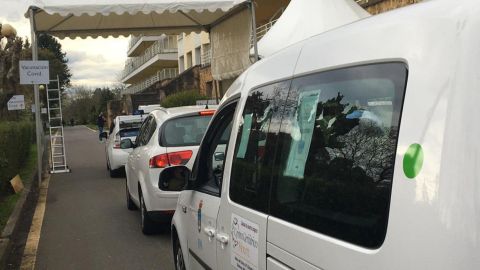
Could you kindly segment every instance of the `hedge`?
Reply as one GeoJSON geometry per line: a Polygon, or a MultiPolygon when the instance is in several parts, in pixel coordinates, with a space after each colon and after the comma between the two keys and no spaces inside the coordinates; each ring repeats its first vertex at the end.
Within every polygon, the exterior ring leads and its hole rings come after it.
{"type": "Polygon", "coordinates": [[[177,107],[182,106],[196,105],[196,101],[199,100],[207,99],[206,97],[202,95],[196,90],[186,90],[188,91],[184,91],[169,95],[164,99],[161,102],[161,106],[165,108],[177,107]]]}
{"type": "Polygon", "coordinates": [[[22,121],[18,122],[0,122],[0,195],[10,192],[9,182],[15,175],[19,173],[20,169],[28,157],[31,145],[34,139],[34,123],[27,121],[22,121]]]}

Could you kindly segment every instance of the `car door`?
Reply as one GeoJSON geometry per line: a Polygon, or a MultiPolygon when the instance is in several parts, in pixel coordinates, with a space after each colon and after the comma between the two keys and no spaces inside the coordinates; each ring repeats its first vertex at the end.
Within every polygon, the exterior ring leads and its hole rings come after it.
{"type": "Polygon", "coordinates": [[[152,137],[156,130],[157,126],[156,120],[154,116],[149,116],[148,122],[146,124],[145,131],[145,135],[142,139],[142,145],[138,147],[138,151],[134,157],[135,159],[135,163],[136,169],[137,179],[140,184],[144,183],[146,175],[148,174],[150,169],[149,164],[151,156],[150,154],[150,150],[152,147],[152,143],[158,143],[158,139],[154,141],[156,142],[152,142],[152,137]]]}
{"type": "Polygon", "coordinates": [[[235,110],[236,101],[223,106],[217,113],[204,137],[200,151],[194,167],[195,186],[194,190],[190,192],[188,198],[182,197],[179,201],[180,204],[185,204],[189,221],[187,225],[188,243],[189,261],[190,269],[222,269],[217,267],[216,248],[216,222],[220,200],[220,190],[222,181],[224,157],[230,135],[232,118],[235,110]]]}
{"type": "Polygon", "coordinates": [[[235,138],[235,147],[228,148],[225,168],[224,184],[222,191],[216,230],[218,269],[266,269],[266,245],[268,197],[275,153],[275,148],[284,105],[288,92],[290,80],[281,82],[275,83],[252,90],[249,94],[242,112],[238,113],[233,126],[238,126],[236,133],[231,136],[231,140],[235,138]]]}
{"type": "Polygon", "coordinates": [[[144,143],[144,139],[148,130],[148,126],[150,119],[148,116],[142,124],[140,128],[139,134],[136,140],[136,146],[133,150],[129,155],[127,164],[128,168],[127,173],[127,179],[128,179],[127,183],[130,194],[134,201],[138,204],[139,200],[138,193],[138,175],[137,173],[139,152],[144,143]]]}

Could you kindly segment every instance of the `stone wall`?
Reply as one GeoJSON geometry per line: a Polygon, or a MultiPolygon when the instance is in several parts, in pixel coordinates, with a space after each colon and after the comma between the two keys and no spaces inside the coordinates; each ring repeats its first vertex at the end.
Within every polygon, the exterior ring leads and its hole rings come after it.
{"type": "Polygon", "coordinates": [[[214,97],[213,86],[213,79],[210,66],[206,66],[208,67],[204,67],[200,68],[199,78],[200,80],[199,84],[199,88],[200,94],[201,94],[208,97],[214,97]]]}
{"type": "Polygon", "coordinates": [[[405,6],[417,3],[423,1],[421,0],[364,0],[359,2],[359,4],[367,10],[370,14],[374,15],[405,6]]]}

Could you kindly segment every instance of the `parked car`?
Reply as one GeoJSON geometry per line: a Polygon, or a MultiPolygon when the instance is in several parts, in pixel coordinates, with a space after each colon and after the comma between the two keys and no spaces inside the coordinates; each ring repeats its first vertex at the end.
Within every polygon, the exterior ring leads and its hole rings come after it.
{"type": "Polygon", "coordinates": [[[191,173],[189,167],[176,166],[165,169],[160,176],[161,185],[182,186],[178,175],[185,175],[184,184],[172,222],[172,241],[176,269],[452,269],[463,270],[480,269],[480,200],[479,167],[480,147],[478,143],[480,128],[475,119],[480,113],[480,48],[480,5],[474,0],[448,1],[429,1],[359,21],[305,40],[254,64],[236,80],[226,93],[205,135],[191,173]],[[219,145],[227,149],[222,167],[214,166],[219,145]],[[220,140],[232,125],[231,133],[226,143],[220,140]]]}
{"type": "Polygon", "coordinates": [[[159,175],[164,168],[175,165],[184,165],[191,168],[205,131],[215,110],[211,109],[205,109],[205,106],[186,106],[166,109],[159,109],[150,113],[141,126],[136,142],[126,139],[122,141],[122,148],[130,149],[134,148],[128,159],[126,167],[126,185],[127,207],[131,210],[141,208],[141,228],[143,233],[148,234],[153,232],[158,224],[169,224],[174,213],[179,192],[169,190],[169,186],[159,185],[159,175]]]}
{"type": "Polygon", "coordinates": [[[145,116],[139,115],[125,115],[123,116],[117,116],[113,121],[109,131],[109,135],[106,142],[105,147],[107,163],[107,168],[109,171],[111,177],[117,177],[123,170],[127,160],[127,158],[132,149],[121,149],[120,144],[122,139],[128,138],[134,143],[138,134],[139,128],[145,116]]]}

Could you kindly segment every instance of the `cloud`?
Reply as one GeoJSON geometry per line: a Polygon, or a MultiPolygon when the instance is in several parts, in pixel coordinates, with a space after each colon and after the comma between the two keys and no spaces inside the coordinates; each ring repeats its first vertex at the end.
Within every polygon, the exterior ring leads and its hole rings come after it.
{"type": "MultiPolygon", "coordinates": [[[[71,79],[72,84],[79,85],[79,84],[94,87],[110,85],[118,82],[118,75],[123,70],[128,44],[128,38],[115,38],[111,37],[106,39],[102,38],[92,39],[93,38],[81,39],[78,38],[74,40],[70,39],[59,40],[63,50],[69,60],[68,65],[73,75],[71,79]]],[[[10,24],[16,28],[18,36],[31,38],[29,21],[24,16],[28,6],[37,4],[43,2],[39,0],[1,0],[0,17],[0,23],[6,23],[10,24]]],[[[74,1],[68,0],[57,1],[63,3],[74,1]]],[[[49,0],[49,4],[54,1],[49,0]]]]}
{"type": "Polygon", "coordinates": [[[73,85],[88,85],[94,87],[99,87],[118,83],[118,76],[123,71],[128,43],[128,39],[124,38],[115,38],[103,39],[104,38],[93,39],[89,38],[84,40],[80,39],[70,40],[64,40],[60,41],[69,61],[69,66],[73,75],[71,79],[73,85]]]}

